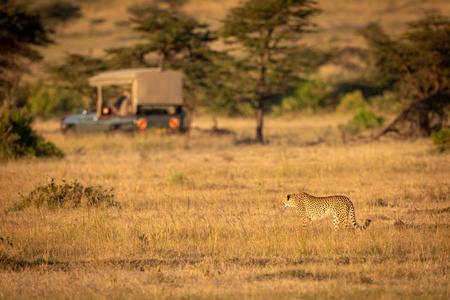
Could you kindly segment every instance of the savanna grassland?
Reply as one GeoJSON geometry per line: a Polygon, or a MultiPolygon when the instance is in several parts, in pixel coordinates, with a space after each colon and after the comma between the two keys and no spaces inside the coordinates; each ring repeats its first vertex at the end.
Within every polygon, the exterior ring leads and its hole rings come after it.
{"type": "MultiPolygon", "coordinates": [[[[387,139],[370,143],[342,144],[337,128],[348,116],[336,115],[300,116],[287,118],[267,119],[265,125],[266,145],[250,143],[255,124],[249,119],[219,119],[219,126],[235,132],[229,135],[212,135],[196,129],[192,132],[188,150],[184,136],[152,133],[132,136],[122,135],[64,136],[58,132],[58,121],[42,121],[34,123],[38,132],[61,148],[67,156],[60,160],[25,159],[1,163],[0,169],[0,298],[210,298],[315,299],[319,298],[350,299],[449,299],[450,251],[450,157],[448,153],[437,153],[430,140],[399,141],[387,139]],[[282,204],[284,195],[302,191],[317,195],[344,194],[354,202],[358,222],[371,217],[372,224],[366,232],[343,230],[335,234],[331,217],[310,223],[308,230],[304,231],[293,209],[285,209],[282,204]],[[32,206],[19,211],[9,209],[21,198],[45,183],[51,177],[57,182],[77,180],[84,185],[112,189],[119,207],[37,208],[32,206]]],[[[212,126],[211,118],[197,117],[193,126],[206,129],[212,126]]]]}
{"type": "MultiPolygon", "coordinates": [[[[129,299],[229,298],[278,299],[450,299],[450,152],[438,153],[429,139],[401,140],[386,138],[370,143],[358,142],[343,143],[337,126],[351,119],[350,115],[320,113],[316,115],[294,115],[265,119],[264,129],[265,145],[253,143],[255,124],[251,118],[219,118],[219,127],[229,129],[233,134],[213,134],[206,132],[214,124],[209,116],[195,116],[188,146],[186,136],[151,133],[132,135],[126,134],[65,136],[60,133],[58,120],[36,121],[33,125],[39,133],[65,152],[64,159],[21,159],[0,162],[0,298],[129,299]],[[371,217],[372,225],[365,232],[345,230],[335,233],[331,217],[311,223],[304,231],[294,210],[283,208],[283,196],[302,191],[318,196],[344,194],[353,201],[358,223],[371,217]],[[18,202],[52,179],[57,184],[74,182],[111,191],[120,206],[42,207],[29,206],[21,210],[13,209],[18,202]]],[[[315,33],[306,35],[300,43],[326,47],[364,47],[364,39],[356,32],[374,20],[394,36],[404,31],[407,23],[433,13],[450,16],[448,1],[396,0],[318,0],[323,13],[311,20],[317,24],[315,33]]],[[[132,30],[126,8],[141,1],[127,0],[80,1],[84,17],[57,31],[54,44],[41,51],[45,59],[29,77],[32,81],[45,76],[46,65],[61,63],[68,52],[104,58],[106,48],[135,45],[140,36],[132,30]]],[[[238,4],[238,0],[192,0],[183,7],[184,11],[217,29],[229,9],[238,4]]],[[[328,79],[357,76],[352,70],[333,64],[326,64],[314,75],[328,79]]],[[[224,45],[219,41],[213,46],[220,50],[224,45]]]]}

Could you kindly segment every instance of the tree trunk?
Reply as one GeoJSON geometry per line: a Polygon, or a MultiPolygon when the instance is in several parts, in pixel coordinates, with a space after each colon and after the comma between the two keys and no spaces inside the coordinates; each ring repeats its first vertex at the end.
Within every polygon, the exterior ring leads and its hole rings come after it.
{"type": "Polygon", "coordinates": [[[264,143],[263,136],[263,122],[264,112],[263,105],[260,103],[259,107],[256,110],[256,140],[257,142],[262,144],[264,143]]]}
{"type": "Polygon", "coordinates": [[[430,136],[431,132],[430,127],[430,122],[427,110],[421,110],[420,109],[418,119],[419,117],[419,122],[418,135],[421,137],[426,137],[430,136]]]}
{"type": "Polygon", "coordinates": [[[258,102],[258,106],[256,109],[256,141],[261,144],[265,143],[264,142],[263,137],[263,128],[264,106],[264,101],[266,98],[267,93],[266,88],[266,78],[267,64],[269,60],[270,56],[270,52],[267,46],[261,59],[261,67],[258,82],[258,88],[257,92],[258,102]]]}

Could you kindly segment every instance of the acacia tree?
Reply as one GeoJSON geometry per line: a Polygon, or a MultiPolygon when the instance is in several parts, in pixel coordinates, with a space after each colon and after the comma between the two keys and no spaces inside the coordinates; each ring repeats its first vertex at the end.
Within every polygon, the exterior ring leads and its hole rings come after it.
{"type": "Polygon", "coordinates": [[[295,44],[300,38],[300,33],[304,33],[310,24],[310,17],[319,12],[314,1],[306,0],[249,0],[232,9],[223,22],[221,33],[228,43],[239,44],[247,54],[244,60],[240,60],[237,70],[242,76],[241,84],[242,92],[241,100],[249,102],[255,111],[256,121],[256,140],[263,144],[263,120],[266,103],[285,86],[293,72],[290,56],[295,54],[294,49],[299,46],[295,44]]]}
{"type": "Polygon", "coordinates": [[[450,21],[446,18],[439,16],[431,16],[422,20],[410,23],[407,32],[397,40],[391,39],[377,24],[371,24],[362,32],[369,46],[377,72],[379,83],[389,88],[394,89],[405,106],[404,110],[389,124],[377,134],[376,138],[393,131],[403,135],[416,136],[429,136],[433,130],[439,129],[448,117],[445,110],[450,104],[450,21]]]}
{"type": "Polygon", "coordinates": [[[35,46],[45,46],[52,42],[43,26],[41,22],[40,16],[27,10],[16,1],[2,0],[0,3],[0,102],[4,99],[11,104],[15,103],[16,93],[21,78],[24,73],[28,71],[27,65],[31,62],[37,62],[42,60],[42,56],[35,46]]]}

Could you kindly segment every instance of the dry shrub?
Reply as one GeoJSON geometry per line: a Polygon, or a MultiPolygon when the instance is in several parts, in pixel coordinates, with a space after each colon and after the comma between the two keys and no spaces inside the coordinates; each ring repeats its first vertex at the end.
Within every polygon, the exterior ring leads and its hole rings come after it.
{"type": "Polygon", "coordinates": [[[102,189],[101,187],[92,187],[94,186],[85,187],[76,180],[73,182],[67,182],[63,181],[63,184],[57,185],[52,177],[46,180],[48,183],[44,185],[40,185],[28,195],[26,196],[21,195],[21,199],[12,206],[11,211],[19,211],[31,206],[40,207],[45,205],[50,208],[62,208],[67,207],[76,208],[82,206],[103,206],[107,207],[114,206],[119,206],[119,203],[115,201],[111,190],[102,189]]]}

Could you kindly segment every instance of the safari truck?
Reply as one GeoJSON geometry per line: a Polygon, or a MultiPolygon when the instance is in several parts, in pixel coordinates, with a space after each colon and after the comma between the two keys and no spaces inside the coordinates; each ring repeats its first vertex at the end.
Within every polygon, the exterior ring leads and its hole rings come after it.
{"type": "Polygon", "coordinates": [[[182,108],[183,102],[183,73],[175,70],[164,70],[157,68],[139,68],[137,69],[125,69],[103,72],[89,78],[89,85],[97,88],[97,102],[96,111],[92,112],[84,110],[78,114],[65,117],[61,121],[61,129],[62,133],[73,132],[80,133],[103,132],[122,131],[127,132],[153,130],[168,132],[183,132],[185,128],[185,113],[182,108]],[[128,99],[123,98],[118,101],[118,107],[108,107],[104,98],[104,88],[112,86],[128,86],[128,99]],[[120,103],[123,99],[127,100],[120,103]]]}

